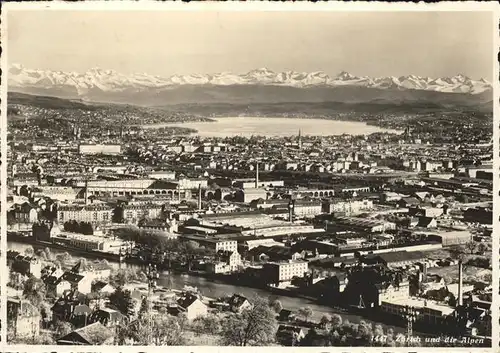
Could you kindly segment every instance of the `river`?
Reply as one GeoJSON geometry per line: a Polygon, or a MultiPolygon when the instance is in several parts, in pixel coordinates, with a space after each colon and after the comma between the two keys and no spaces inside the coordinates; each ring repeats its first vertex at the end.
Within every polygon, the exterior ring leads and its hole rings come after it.
{"type": "Polygon", "coordinates": [[[348,134],[353,135],[365,135],[378,132],[399,133],[399,131],[386,129],[360,122],[341,121],[322,119],[308,119],[269,117],[225,117],[223,118],[213,118],[214,122],[192,122],[169,124],[156,124],[144,125],[141,127],[149,129],[173,126],[191,128],[199,132],[195,134],[204,137],[227,137],[238,136],[249,137],[253,135],[261,135],[269,137],[281,137],[298,135],[299,131],[304,135],[324,136],[348,134]]]}
{"type": "MultiPolygon", "coordinates": [[[[215,298],[221,297],[227,295],[240,294],[250,298],[255,295],[266,298],[271,296],[281,301],[283,308],[294,311],[306,306],[311,308],[313,312],[311,319],[316,321],[320,320],[323,314],[327,313],[331,315],[335,313],[339,313],[344,321],[347,320],[356,323],[362,320],[370,322],[370,320],[365,319],[358,315],[344,313],[327,306],[319,305],[312,301],[304,298],[291,297],[278,295],[261,289],[239,286],[218,282],[205,278],[192,275],[175,274],[164,272],[160,274],[159,285],[167,287],[169,282],[168,278],[170,277],[171,283],[173,289],[182,289],[186,286],[190,286],[198,288],[203,295],[208,297],[215,298]]],[[[17,251],[22,253],[32,245],[13,242],[8,242],[8,249],[17,251]]],[[[141,266],[130,264],[108,262],[114,269],[125,268],[129,268],[140,269],[141,266]]],[[[395,332],[404,332],[404,328],[382,325],[386,327],[392,327],[395,332]]],[[[52,254],[63,253],[60,251],[51,249],[52,254]]]]}

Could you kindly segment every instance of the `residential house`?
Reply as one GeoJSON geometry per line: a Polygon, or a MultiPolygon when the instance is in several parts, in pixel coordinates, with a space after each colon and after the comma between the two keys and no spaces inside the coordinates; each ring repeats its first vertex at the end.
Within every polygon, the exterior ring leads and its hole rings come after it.
{"type": "Polygon", "coordinates": [[[290,322],[295,320],[295,315],[293,311],[287,309],[283,309],[279,312],[278,319],[281,322],[290,322]]]}
{"type": "Polygon", "coordinates": [[[413,197],[404,197],[397,201],[397,205],[402,208],[417,207],[421,202],[417,198],[413,197]]]}
{"type": "Polygon", "coordinates": [[[37,222],[38,220],[38,211],[36,207],[28,202],[19,205],[15,205],[13,210],[12,211],[14,215],[14,217],[17,223],[27,223],[31,224],[37,222]]]}
{"type": "Polygon", "coordinates": [[[144,204],[130,204],[121,206],[117,211],[122,217],[125,223],[136,223],[143,219],[156,219],[161,218],[163,211],[163,206],[153,203],[146,203],[144,204]]]}
{"type": "Polygon", "coordinates": [[[106,204],[98,204],[80,205],[72,204],[70,205],[63,205],[58,208],[57,213],[57,217],[59,224],[63,224],[69,221],[74,220],[78,222],[89,222],[95,225],[97,224],[110,223],[112,220],[114,208],[106,204]]]}
{"type": "Polygon", "coordinates": [[[241,255],[236,251],[227,251],[221,250],[217,252],[217,262],[212,262],[208,264],[208,271],[214,273],[227,273],[236,271],[241,265],[241,255]]]}
{"type": "Polygon", "coordinates": [[[98,293],[104,295],[109,295],[115,292],[116,289],[108,283],[103,281],[96,281],[98,282],[94,282],[92,286],[92,292],[98,293]]]}
{"type": "Polygon", "coordinates": [[[252,304],[249,302],[247,298],[243,296],[238,294],[234,294],[229,300],[230,310],[234,312],[240,313],[244,310],[252,308],[252,304]]]}
{"type": "Polygon", "coordinates": [[[126,321],[126,316],[121,313],[120,311],[109,308],[100,308],[93,313],[91,317],[91,322],[99,322],[107,327],[113,327],[122,323],[126,321]]]}
{"type": "Polygon", "coordinates": [[[190,322],[196,318],[207,315],[208,311],[208,307],[196,296],[188,293],[182,297],[177,300],[177,304],[168,307],[168,312],[173,315],[184,314],[190,322]]]}
{"type": "Polygon", "coordinates": [[[39,336],[40,331],[41,316],[39,312],[30,302],[23,299],[15,298],[8,298],[7,303],[7,323],[8,327],[12,327],[16,338],[39,336]]]}
{"type": "Polygon", "coordinates": [[[14,251],[8,251],[7,256],[10,267],[12,271],[28,277],[32,275],[37,278],[41,278],[41,262],[37,258],[28,256],[24,256],[14,251]]]}
{"type": "MultiPolygon", "coordinates": [[[[53,319],[63,321],[71,321],[76,317],[80,315],[85,315],[86,312],[88,316],[90,308],[87,305],[81,306],[85,304],[86,298],[84,294],[69,290],[64,292],[62,296],[55,302],[51,309],[53,319]]],[[[85,323],[85,319],[79,324],[82,325],[85,323]]]]}
{"type": "Polygon", "coordinates": [[[69,320],[75,327],[82,327],[87,326],[87,325],[90,321],[90,317],[93,312],[91,308],[88,305],[84,304],[78,304],[73,307],[73,310],[71,316],[69,320]]]}
{"type": "Polygon", "coordinates": [[[92,285],[93,277],[84,275],[70,271],[67,271],[62,277],[63,280],[68,281],[71,285],[72,289],[84,294],[89,294],[92,290],[92,285]]]}
{"type": "Polygon", "coordinates": [[[418,222],[417,227],[428,228],[436,228],[437,226],[437,221],[435,218],[427,217],[419,217],[419,221],[418,222]]]}
{"type": "Polygon", "coordinates": [[[72,284],[68,281],[64,280],[62,276],[58,277],[53,275],[52,275],[45,277],[43,280],[45,284],[47,292],[47,296],[48,295],[55,297],[59,297],[61,296],[72,288],[72,284]]]}
{"type": "Polygon", "coordinates": [[[161,219],[143,219],[139,221],[138,226],[139,228],[147,230],[156,230],[168,233],[176,233],[178,230],[178,224],[176,220],[174,219],[168,221],[168,222],[161,219]]]}
{"type": "Polygon", "coordinates": [[[285,262],[279,262],[267,263],[263,265],[263,271],[266,275],[267,279],[267,283],[275,285],[279,285],[280,282],[284,282],[291,281],[295,277],[303,277],[308,271],[308,262],[297,260],[289,260],[285,262]]]}
{"type": "Polygon", "coordinates": [[[298,345],[301,340],[306,336],[302,328],[300,327],[288,325],[279,325],[276,335],[276,338],[279,343],[285,346],[294,346],[298,345]]]}

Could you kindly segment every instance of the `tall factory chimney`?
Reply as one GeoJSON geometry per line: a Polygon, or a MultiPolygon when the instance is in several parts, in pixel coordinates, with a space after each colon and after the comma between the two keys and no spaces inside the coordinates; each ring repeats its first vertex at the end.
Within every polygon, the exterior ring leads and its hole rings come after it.
{"type": "Polygon", "coordinates": [[[257,160],[256,165],[256,169],[255,184],[255,188],[258,188],[259,186],[259,164],[257,160]]]}
{"type": "Polygon", "coordinates": [[[294,202],[295,204],[294,200],[291,200],[289,203],[288,207],[289,213],[289,222],[293,222],[294,208],[294,202]]]}
{"type": "Polygon", "coordinates": [[[423,280],[426,281],[427,279],[427,263],[424,262],[422,268],[423,266],[423,270],[422,272],[423,276],[423,280]]]}
{"type": "Polygon", "coordinates": [[[463,304],[463,292],[462,294],[463,288],[463,267],[462,260],[459,260],[458,265],[459,273],[458,292],[458,306],[462,306],[463,304]]]}
{"type": "Polygon", "coordinates": [[[201,210],[202,208],[202,203],[201,188],[201,184],[200,182],[198,189],[198,210],[201,210]]]}
{"type": "Polygon", "coordinates": [[[85,204],[88,204],[88,182],[89,181],[85,180],[85,185],[84,196],[84,200],[85,204]]]}

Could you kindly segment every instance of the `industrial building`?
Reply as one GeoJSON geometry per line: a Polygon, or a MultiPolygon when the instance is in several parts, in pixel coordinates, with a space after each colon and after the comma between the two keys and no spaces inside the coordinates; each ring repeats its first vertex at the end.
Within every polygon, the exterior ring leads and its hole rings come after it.
{"type": "Polygon", "coordinates": [[[78,150],[80,154],[89,155],[96,155],[100,154],[109,155],[117,155],[121,154],[121,145],[101,144],[80,144],[78,148],[78,150]]]}
{"type": "Polygon", "coordinates": [[[267,263],[263,265],[263,272],[265,275],[269,284],[274,284],[278,285],[280,282],[284,282],[291,281],[295,277],[303,277],[308,271],[308,262],[299,260],[290,260],[283,262],[275,262],[267,263]]]}

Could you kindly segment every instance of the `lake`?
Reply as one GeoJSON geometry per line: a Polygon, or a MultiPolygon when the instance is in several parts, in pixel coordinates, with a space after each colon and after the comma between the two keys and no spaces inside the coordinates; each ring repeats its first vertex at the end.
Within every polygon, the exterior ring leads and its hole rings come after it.
{"type": "Polygon", "coordinates": [[[254,117],[226,117],[222,118],[213,118],[216,122],[193,122],[169,124],[159,124],[143,125],[143,128],[159,128],[171,126],[183,127],[196,129],[200,137],[225,137],[240,136],[249,137],[253,135],[261,135],[269,137],[274,137],[297,136],[300,129],[302,135],[326,136],[347,134],[354,135],[366,135],[378,132],[399,133],[399,131],[386,129],[359,122],[341,121],[321,119],[313,119],[254,117]]]}

